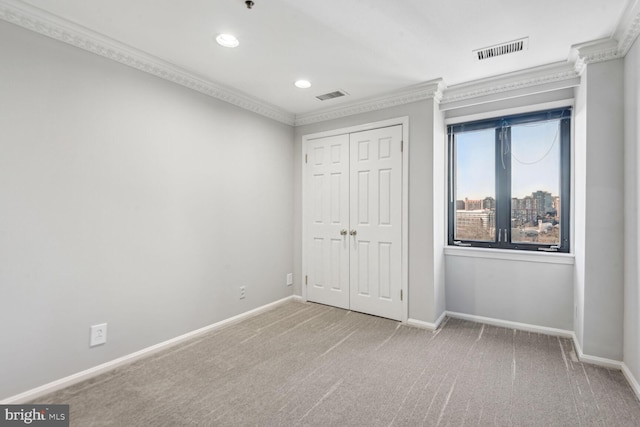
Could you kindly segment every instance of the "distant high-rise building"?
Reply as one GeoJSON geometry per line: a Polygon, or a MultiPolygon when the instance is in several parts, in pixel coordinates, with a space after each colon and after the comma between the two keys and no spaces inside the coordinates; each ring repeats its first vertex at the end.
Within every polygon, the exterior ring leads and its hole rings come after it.
{"type": "Polygon", "coordinates": [[[537,215],[540,217],[544,217],[548,213],[553,212],[553,197],[551,193],[544,191],[538,191],[532,193],[532,197],[536,200],[537,206],[537,215]]]}
{"type": "Polygon", "coordinates": [[[522,226],[528,224],[537,224],[538,208],[537,199],[527,195],[524,199],[512,198],[512,226],[522,226]]]}
{"type": "Polygon", "coordinates": [[[555,211],[555,219],[559,221],[561,210],[560,197],[558,196],[554,196],[552,197],[553,203],[553,207],[555,211]]]}
{"type": "Polygon", "coordinates": [[[476,210],[482,210],[483,208],[483,201],[481,200],[471,200],[467,198],[465,198],[465,209],[463,209],[467,211],[476,210]]]}
{"type": "Polygon", "coordinates": [[[483,199],[483,209],[494,210],[496,209],[496,202],[495,198],[491,197],[487,197],[483,199]]]}

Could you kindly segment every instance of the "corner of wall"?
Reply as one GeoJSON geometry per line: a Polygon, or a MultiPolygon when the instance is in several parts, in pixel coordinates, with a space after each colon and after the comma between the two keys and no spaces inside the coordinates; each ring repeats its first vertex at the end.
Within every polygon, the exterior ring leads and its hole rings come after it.
{"type": "Polygon", "coordinates": [[[624,338],[623,355],[625,374],[640,399],[640,387],[637,380],[640,379],[640,248],[639,242],[640,236],[640,212],[638,208],[640,197],[640,175],[638,171],[640,160],[640,87],[640,42],[637,38],[625,56],[624,71],[624,95],[625,103],[624,107],[625,171],[624,241],[624,338]]]}
{"type": "Polygon", "coordinates": [[[441,320],[446,308],[446,285],[445,270],[446,272],[444,249],[446,242],[446,214],[447,206],[446,201],[447,165],[446,128],[444,122],[444,113],[438,108],[438,104],[434,102],[433,119],[433,211],[433,251],[434,273],[434,321],[438,324],[441,320]]]}
{"type": "Polygon", "coordinates": [[[583,343],[584,319],[584,291],[585,247],[586,173],[586,137],[587,93],[586,88],[587,70],[584,70],[579,86],[575,88],[574,125],[572,143],[573,172],[572,193],[572,209],[574,214],[571,233],[573,237],[572,246],[575,257],[574,270],[574,328],[577,342],[581,347],[583,343]]]}

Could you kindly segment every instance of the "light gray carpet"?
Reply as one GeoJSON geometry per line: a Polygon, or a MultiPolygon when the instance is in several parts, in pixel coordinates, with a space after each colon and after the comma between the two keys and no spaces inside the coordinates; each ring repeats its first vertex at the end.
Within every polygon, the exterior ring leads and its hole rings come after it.
{"type": "Polygon", "coordinates": [[[249,319],[213,332],[135,363],[47,396],[37,402],[70,404],[72,426],[180,426],[184,425],[251,426],[417,426],[421,425],[478,426],[494,425],[563,426],[640,426],[640,405],[621,372],[577,362],[571,340],[450,319],[438,331],[432,332],[402,325],[393,321],[315,304],[291,302],[249,319]]]}

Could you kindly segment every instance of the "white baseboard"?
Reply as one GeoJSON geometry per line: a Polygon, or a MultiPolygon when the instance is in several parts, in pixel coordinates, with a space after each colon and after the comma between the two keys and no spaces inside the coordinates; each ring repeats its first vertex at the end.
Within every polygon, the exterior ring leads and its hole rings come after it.
{"type": "Polygon", "coordinates": [[[467,320],[479,323],[483,323],[495,326],[519,330],[569,338],[573,338],[574,334],[573,331],[528,324],[504,320],[455,312],[447,311],[446,315],[450,317],[465,320],[467,320]]]}
{"type": "Polygon", "coordinates": [[[443,312],[437,320],[433,323],[426,322],[421,320],[413,319],[409,318],[406,323],[408,325],[416,327],[433,331],[437,329],[440,325],[446,316],[446,312],[443,312]]]}
{"type": "Polygon", "coordinates": [[[440,327],[441,323],[443,322],[446,317],[446,311],[443,311],[439,318],[437,319],[435,323],[436,329],[440,327]]]}
{"type": "Polygon", "coordinates": [[[629,383],[631,387],[635,393],[638,400],[640,400],[640,384],[633,374],[629,369],[627,365],[623,362],[622,365],[622,371],[625,377],[629,383]]]}
{"type": "Polygon", "coordinates": [[[63,378],[10,397],[0,401],[0,404],[19,404],[28,402],[55,391],[59,390],[117,368],[153,354],[203,334],[240,321],[264,312],[289,301],[297,300],[296,296],[290,296],[265,305],[238,315],[187,333],[160,343],[102,364],[63,378]]]}
{"type": "Polygon", "coordinates": [[[435,323],[431,323],[415,319],[408,318],[406,324],[407,322],[407,325],[419,328],[434,331],[432,330],[436,330],[436,326],[435,323]]]}
{"type": "Polygon", "coordinates": [[[610,368],[622,370],[623,362],[601,357],[588,355],[584,353],[575,333],[573,333],[572,337],[575,349],[576,349],[578,359],[582,362],[605,367],[610,368]]]}
{"type": "Polygon", "coordinates": [[[623,362],[591,355],[584,354],[575,334],[573,331],[534,325],[498,319],[447,311],[447,316],[496,326],[519,330],[539,333],[567,338],[571,338],[574,344],[578,359],[581,362],[616,369],[623,370],[623,362]]]}

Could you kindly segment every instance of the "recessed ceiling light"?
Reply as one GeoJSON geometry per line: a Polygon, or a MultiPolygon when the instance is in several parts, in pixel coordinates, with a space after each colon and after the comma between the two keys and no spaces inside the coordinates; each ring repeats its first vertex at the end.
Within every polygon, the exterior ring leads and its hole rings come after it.
{"type": "Polygon", "coordinates": [[[311,83],[309,81],[305,80],[299,80],[294,83],[296,87],[303,89],[306,89],[311,87],[311,83]]]}
{"type": "Polygon", "coordinates": [[[224,47],[233,48],[238,47],[239,43],[238,39],[234,36],[229,34],[219,34],[216,38],[217,43],[224,47]]]}

